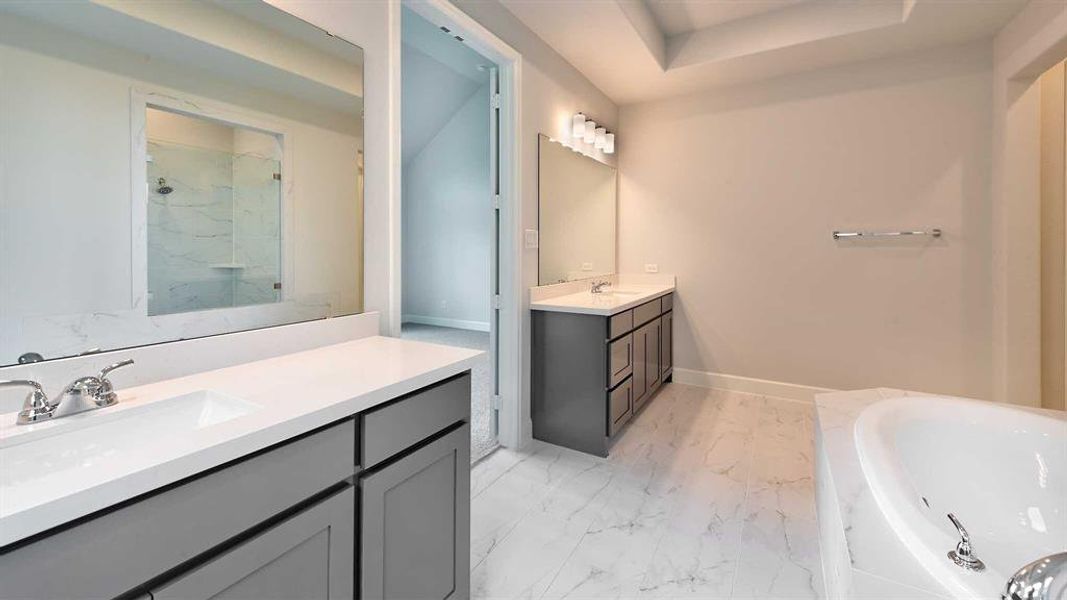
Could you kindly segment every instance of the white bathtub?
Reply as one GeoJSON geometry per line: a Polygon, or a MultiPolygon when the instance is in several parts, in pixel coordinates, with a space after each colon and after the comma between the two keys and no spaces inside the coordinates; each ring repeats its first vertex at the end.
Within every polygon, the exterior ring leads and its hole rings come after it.
{"type": "Polygon", "coordinates": [[[855,420],[855,443],[863,476],[890,528],[922,567],[955,598],[997,598],[1006,581],[1018,568],[1037,558],[1067,549],[1067,422],[1062,413],[1021,409],[985,402],[934,396],[889,398],[864,407],[855,420]],[[955,565],[946,556],[960,538],[945,514],[952,512],[960,519],[969,532],[976,554],[988,566],[984,572],[968,572],[955,565]]]}

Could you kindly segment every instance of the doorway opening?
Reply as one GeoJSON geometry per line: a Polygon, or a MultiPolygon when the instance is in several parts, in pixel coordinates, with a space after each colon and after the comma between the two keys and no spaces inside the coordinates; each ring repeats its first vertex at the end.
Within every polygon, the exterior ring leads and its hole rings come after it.
{"type": "Polygon", "coordinates": [[[490,453],[501,442],[501,411],[504,400],[502,358],[504,297],[502,293],[503,267],[509,263],[502,223],[501,130],[500,68],[493,59],[469,46],[462,34],[433,14],[423,16],[406,5],[402,11],[402,141],[401,224],[402,256],[401,337],[482,350],[486,353],[472,369],[471,454],[473,462],[490,453]]]}

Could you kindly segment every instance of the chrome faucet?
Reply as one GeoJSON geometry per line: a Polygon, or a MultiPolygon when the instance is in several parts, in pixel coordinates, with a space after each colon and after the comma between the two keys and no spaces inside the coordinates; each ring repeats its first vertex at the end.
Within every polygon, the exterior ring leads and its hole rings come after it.
{"type": "Polygon", "coordinates": [[[1003,600],[1058,600],[1067,597],[1067,552],[1061,552],[1038,559],[1024,566],[1009,579],[1002,594],[1003,600]]]}
{"type": "Polygon", "coordinates": [[[611,282],[607,280],[602,280],[598,281],[594,280],[591,284],[591,288],[590,292],[593,294],[599,294],[603,292],[603,288],[611,286],[611,282]]]}
{"type": "Polygon", "coordinates": [[[31,380],[18,380],[0,381],[0,387],[30,387],[31,391],[27,396],[17,418],[17,424],[21,425],[34,423],[54,418],[58,418],[113,405],[119,401],[113,385],[108,376],[114,370],[134,363],[133,359],[127,359],[105,367],[96,375],[80,377],[66,386],[56,400],[50,400],[39,383],[31,380]]]}
{"type": "Polygon", "coordinates": [[[946,554],[956,565],[966,570],[979,571],[983,571],[985,567],[984,563],[976,556],[967,531],[957,517],[953,513],[948,513],[948,518],[956,528],[961,538],[954,551],[950,551],[946,554]]]}

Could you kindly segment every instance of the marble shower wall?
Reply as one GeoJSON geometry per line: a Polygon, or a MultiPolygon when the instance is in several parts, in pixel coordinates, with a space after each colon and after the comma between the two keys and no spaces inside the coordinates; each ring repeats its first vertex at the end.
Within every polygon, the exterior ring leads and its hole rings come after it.
{"type": "Polygon", "coordinates": [[[280,300],[280,290],[275,288],[275,284],[280,282],[281,219],[280,214],[281,181],[274,178],[281,170],[279,161],[251,154],[239,154],[233,157],[233,196],[235,227],[234,259],[236,263],[243,264],[244,268],[235,272],[233,304],[239,306],[276,302],[280,300]]]}
{"type": "Polygon", "coordinates": [[[149,188],[147,214],[148,314],[155,315],[194,311],[233,305],[233,276],[231,270],[211,268],[215,265],[233,262],[233,163],[231,153],[149,140],[148,151],[151,161],[147,166],[149,188]],[[159,194],[160,178],[174,190],[169,194],[159,194]]]}
{"type": "Polygon", "coordinates": [[[150,316],[228,307],[278,302],[280,292],[273,287],[280,279],[280,184],[273,175],[281,170],[278,162],[251,154],[236,155],[227,152],[153,140],[149,140],[148,152],[152,159],[147,169],[149,190],[147,216],[148,312],[150,316]],[[168,194],[158,192],[160,177],[174,190],[168,194]]]}

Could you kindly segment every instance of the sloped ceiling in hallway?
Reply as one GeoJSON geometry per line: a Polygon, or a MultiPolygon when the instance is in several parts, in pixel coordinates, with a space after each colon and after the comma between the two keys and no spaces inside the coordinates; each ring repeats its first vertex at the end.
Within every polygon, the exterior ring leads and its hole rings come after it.
{"type": "Polygon", "coordinates": [[[515,15],[553,47],[618,104],[627,104],[690,93],[719,86],[747,82],[943,45],[958,44],[991,37],[1026,4],[1026,0],[967,1],[921,0],[617,0],[581,1],[500,0],[515,15]]]}
{"type": "Polygon", "coordinates": [[[419,50],[404,45],[402,49],[402,159],[405,164],[422,150],[433,137],[480,86],[477,82],[462,76],[419,50]]]}
{"type": "Polygon", "coordinates": [[[402,159],[405,164],[419,153],[465,103],[475,93],[488,81],[488,72],[477,67],[489,64],[478,54],[408,9],[403,10],[402,52],[402,159]]]}

